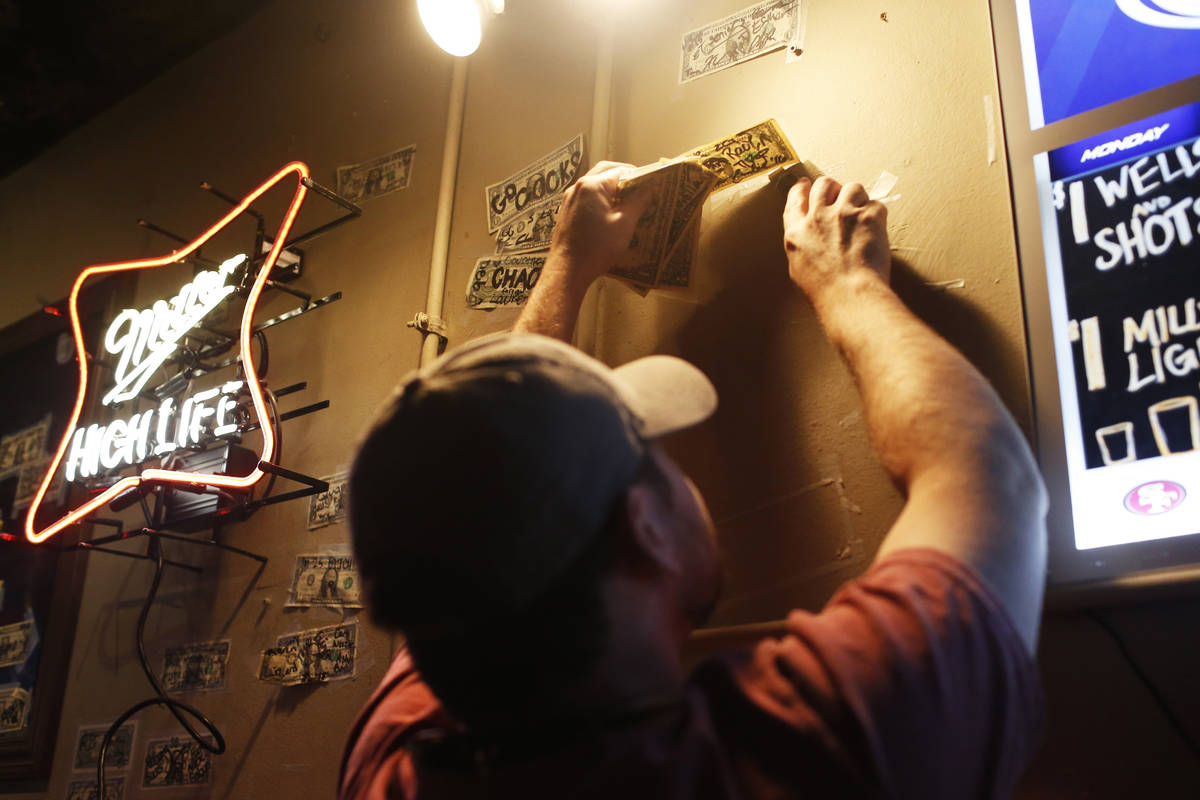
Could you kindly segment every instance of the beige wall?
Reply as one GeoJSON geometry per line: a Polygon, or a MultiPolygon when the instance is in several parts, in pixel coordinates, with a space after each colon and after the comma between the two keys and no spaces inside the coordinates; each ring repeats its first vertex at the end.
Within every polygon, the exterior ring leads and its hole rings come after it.
{"type": "MultiPolygon", "coordinates": [[[[332,409],[286,425],[285,466],[324,476],[349,460],[351,440],[398,375],[416,364],[419,337],[403,324],[424,305],[451,64],[421,33],[412,4],[395,0],[282,0],[92,122],[0,184],[0,326],[35,311],[38,297],[61,298],[82,264],[164,252],[166,241],[133,225],[139,216],[191,236],[223,209],[196,187],[205,179],[233,194],[249,189],[289,159],[307,160],[317,181],[333,184],[334,169],[415,142],[417,155],[410,189],[367,203],[363,218],[311,244],[302,288],[319,295],[341,289],[344,300],[271,332],[272,384],[310,383],[287,407],[328,397],[332,409]]],[[[611,156],[640,163],[677,153],[772,116],[780,120],[801,157],[841,179],[871,181],[885,169],[900,177],[890,209],[899,287],[911,304],[985,370],[1023,426],[1029,416],[1019,290],[1002,143],[984,114],[997,95],[986,3],[911,2],[888,10],[860,1],[811,2],[805,56],[789,65],[781,52],[681,87],[675,78],[681,34],[747,4],[746,0],[660,0],[618,26],[611,156]]],[[[670,444],[709,499],[729,562],[729,588],[715,625],[776,619],[795,605],[817,606],[837,584],[864,569],[901,502],[872,456],[853,386],[803,300],[787,283],[780,243],[782,199],[759,179],[715,197],[707,208],[692,288],[638,295],[604,280],[591,296],[582,342],[612,364],[655,351],[691,358],[711,375],[723,398],[716,420],[670,444]]],[[[366,628],[356,680],[314,689],[278,689],[252,680],[257,654],[281,633],[337,621],[327,610],[283,610],[293,555],[344,544],[344,528],[305,531],[305,502],[272,507],[223,533],[224,541],[271,557],[262,575],[239,557],[170,550],[207,567],[202,578],[170,572],[146,635],[153,662],[170,644],[225,637],[233,640],[229,690],[192,698],[221,724],[231,752],[217,760],[213,797],[331,796],[345,730],[389,662],[391,636],[366,628]]],[[[514,313],[466,311],[462,297],[473,261],[490,251],[482,189],[575,134],[590,131],[597,34],[585,3],[513,0],[472,59],[445,309],[453,343],[512,324],[514,313]]],[[[105,721],[148,694],[134,657],[133,627],[151,570],[143,563],[91,556],[49,798],[63,795],[75,727],[105,721]]],[[[172,727],[156,710],[140,716],[137,744],[172,727]]],[[[300,224],[327,212],[315,197],[300,224]]],[[[291,306],[283,297],[267,313],[291,306]]]]}

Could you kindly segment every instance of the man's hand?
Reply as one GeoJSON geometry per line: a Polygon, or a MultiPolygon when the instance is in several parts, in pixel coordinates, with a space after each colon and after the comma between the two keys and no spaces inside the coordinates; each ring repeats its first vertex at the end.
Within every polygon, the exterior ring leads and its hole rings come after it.
{"type": "Polygon", "coordinates": [[[632,192],[617,199],[617,186],[623,174],[634,168],[632,164],[601,161],[566,190],[561,203],[549,253],[541,275],[514,327],[514,331],[538,333],[567,341],[571,339],[583,298],[592,283],[616,264],[629,245],[636,224],[652,197],[646,192],[632,192]]]}
{"type": "Polygon", "coordinates": [[[890,276],[890,252],[886,229],[887,210],[880,202],[870,200],[861,183],[850,183],[843,186],[828,177],[819,177],[814,184],[804,177],[790,189],[784,213],[784,241],[791,279],[815,303],[827,288],[842,278],[874,274],[886,284],[890,276]]]}

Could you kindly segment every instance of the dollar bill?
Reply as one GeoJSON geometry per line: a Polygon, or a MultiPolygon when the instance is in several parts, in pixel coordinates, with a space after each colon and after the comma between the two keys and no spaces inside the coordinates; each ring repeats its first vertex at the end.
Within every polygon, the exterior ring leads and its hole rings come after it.
{"type": "Polygon", "coordinates": [[[495,234],[507,222],[515,218],[528,208],[546,199],[559,195],[575,181],[583,165],[583,134],[579,135],[509,177],[485,188],[485,198],[487,206],[489,234],[495,234]]]}
{"type": "Polygon", "coordinates": [[[689,151],[679,157],[696,159],[702,165],[717,176],[717,180],[711,191],[716,192],[784,164],[799,160],[797,155],[776,120],[769,119],[740,132],[689,151]]]}
{"type": "MultiPolygon", "coordinates": [[[[66,793],[66,800],[100,800],[97,781],[93,780],[79,780],[69,782],[66,793]]],[[[105,785],[104,800],[124,800],[125,782],[124,777],[111,777],[105,776],[105,785]]]]}
{"type": "MultiPolygon", "coordinates": [[[[110,725],[82,726],[78,730],[72,770],[94,770],[97,766],[100,747],[110,725]]],[[[105,759],[106,770],[119,771],[126,770],[130,766],[136,732],[136,721],[131,721],[122,725],[115,733],[109,744],[105,759]]]]}
{"type": "Polygon", "coordinates": [[[4,473],[41,458],[45,453],[45,446],[51,419],[47,417],[36,424],[4,436],[0,440],[0,473],[4,473]]]}
{"type": "Polygon", "coordinates": [[[210,784],[212,776],[212,753],[190,737],[173,737],[147,741],[141,786],[145,788],[200,786],[210,784]]]}
{"type": "Polygon", "coordinates": [[[658,280],[660,286],[685,287],[689,286],[691,267],[698,242],[700,226],[700,217],[697,213],[693,218],[690,224],[682,234],[667,258],[659,275],[658,280]]]}
{"type": "Polygon", "coordinates": [[[466,303],[469,308],[482,310],[523,305],[540,277],[546,259],[544,255],[525,254],[482,258],[478,260],[470,275],[466,292],[466,303]]]}
{"type": "Polygon", "coordinates": [[[25,726],[31,701],[31,693],[19,687],[11,687],[4,689],[0,689],[0,733],[5,733],[22,730],[25,726]]]}
{"type": "Polygon", "coordinates": [[[361,608],[358,570],[353,557],[345,555],[313,554],[297,556],[287,607],[326,606],[349,608],[361,608]]]}
{"type": "Polygon", "coordinates": [[[684,34],[682,38],[679,83],[686,83],[785,47],[797,40],[801,14],[801,0],[766,0],[684,34]]]}
{"type": "Polygon", "coordinates": [[[338,167],[337,172],[337,192],[349,201],[357,203],[384,195],[405,188],[409,185],[416,145],[411,145],[361,163],[338,167]]]}
{"type": "Polygon", "coordinates": [[[345,679],[354,676],[356,662],[357,622],[351,622],[279,636],[275,647],[262,651],[258,676],[260,681],[288,686],[345,679]]]}
{"type": "Polygon", "coordinates": [[[556,224],[561,197],[554,196],[529,208],[504,224],[497,234],[496,254],[501,255],[539,251],[550,248],[553,231],[556,224]]]}
{"type": "Polygon", "coordinates": [[[230,645],[230,640],[194,643],[166,648],[161,680],[164,690],[170,692],[219,689],[225,687],[230,645]]]}
{"type": "Polygon", "coordinates": [[[28,656],[34,634],[33,620],[25,620],[0,627],[0,667],[12,666],[23,663],[28,656]]]}
{"type": "Polygon", "coordinates": [[[346,516],[345,493],[347,473],[341,472],[321,479],[328,483],[328,490],[310,496],[307,528],[311,530],[319,528],[344,520],[346,516]]]}
{"type": "MultiPolygon", "coordinates": [[[[14,509],[22,508],[31,502],[43,480],[51,460],[48,455],[23,464],[14,470],[18,475],[16,492],[12,504],[14,509]]],[[[61,502],[63,493],[64,481],[64,473],[57,470],[44,496],[44,503],[61,502]]]]}

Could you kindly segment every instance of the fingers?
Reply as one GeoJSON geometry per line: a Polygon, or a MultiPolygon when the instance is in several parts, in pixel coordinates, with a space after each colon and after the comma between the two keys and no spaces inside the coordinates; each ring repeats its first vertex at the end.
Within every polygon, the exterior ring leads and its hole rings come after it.
{"type": "Polygon", "coordinates": [[[866,206],[870,201],[869,196],[862,184],[857,182],[852,182],[845,185],[842,189],[839,195],[839,199],[844,202],[854,206],[866,206]]]}
{"type": "Polygon", "coordinates": [[[813,185],[810,195],[810,207],[815,208],[832,205],[836,201],[842,187],[837,181],[827,176],[822,176],[817,178],[813,185]]]}
{"type": "Polygon", "coordinates": [[[797,209],[802,216],[808,214],[809,198],[812,187],[812,181],[806,177],[801,177],[797,181],[789,190],[785,207],[785,214],[792,214],[797,209]]]}

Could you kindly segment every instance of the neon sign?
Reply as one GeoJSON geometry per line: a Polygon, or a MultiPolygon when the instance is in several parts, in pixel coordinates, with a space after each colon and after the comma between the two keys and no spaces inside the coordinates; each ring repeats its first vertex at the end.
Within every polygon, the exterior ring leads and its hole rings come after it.
{"type": "MultiPolygon", "coordinates": [[[[70,291],[68,306],[79,371],[77,397],[64,435],[28,510],[25,521],[25,536],[32,543],[42,542],[81,520],[127,491],[148,483],[215,487],[239,490],[250,488],[264,476],[261,462],[269,462],[277,449],[251,347],[255,308],[307,194],[308,166],[298,161],[281,168],[193,241],[181,249],[161,257],[89,266],[80,273],[70,291]],[[151,269],[177,263],[189,256],[246,211],[257,199],[293,174],[297,180],[295,192],[246,298],[238,338],[244,382],[235,381],[195,394],[176,406],[164,400],[158,408],[101,426],[78,427],[90,374],[77,303],[82,285],[92,277],[119,272],[151,269]],[[241,390],[249,394],[251,413],[257,418],[263,439],[259,463],[248,475],[236,476],[151,468],[118,481],[39,530],[36,516],[55,474],[67,456],[67,471],[74,477],[97,473],[100,469],[136,463],[150,456],[150,426],[157,432],[155,455],[197,442],[210,425],[216,437],[236,432],[227,417],[241,390]]],[[[197,277],[169,302],[159,300],[151,309],[123,311],[110,326],[103,342],[107,351],[117,356],[117,386],[102,399],[105,406],[136,395],[151,375],[174,351],[180,338],[233,290],[224,279],[246,259],[240,255],[197,277]]]]}

